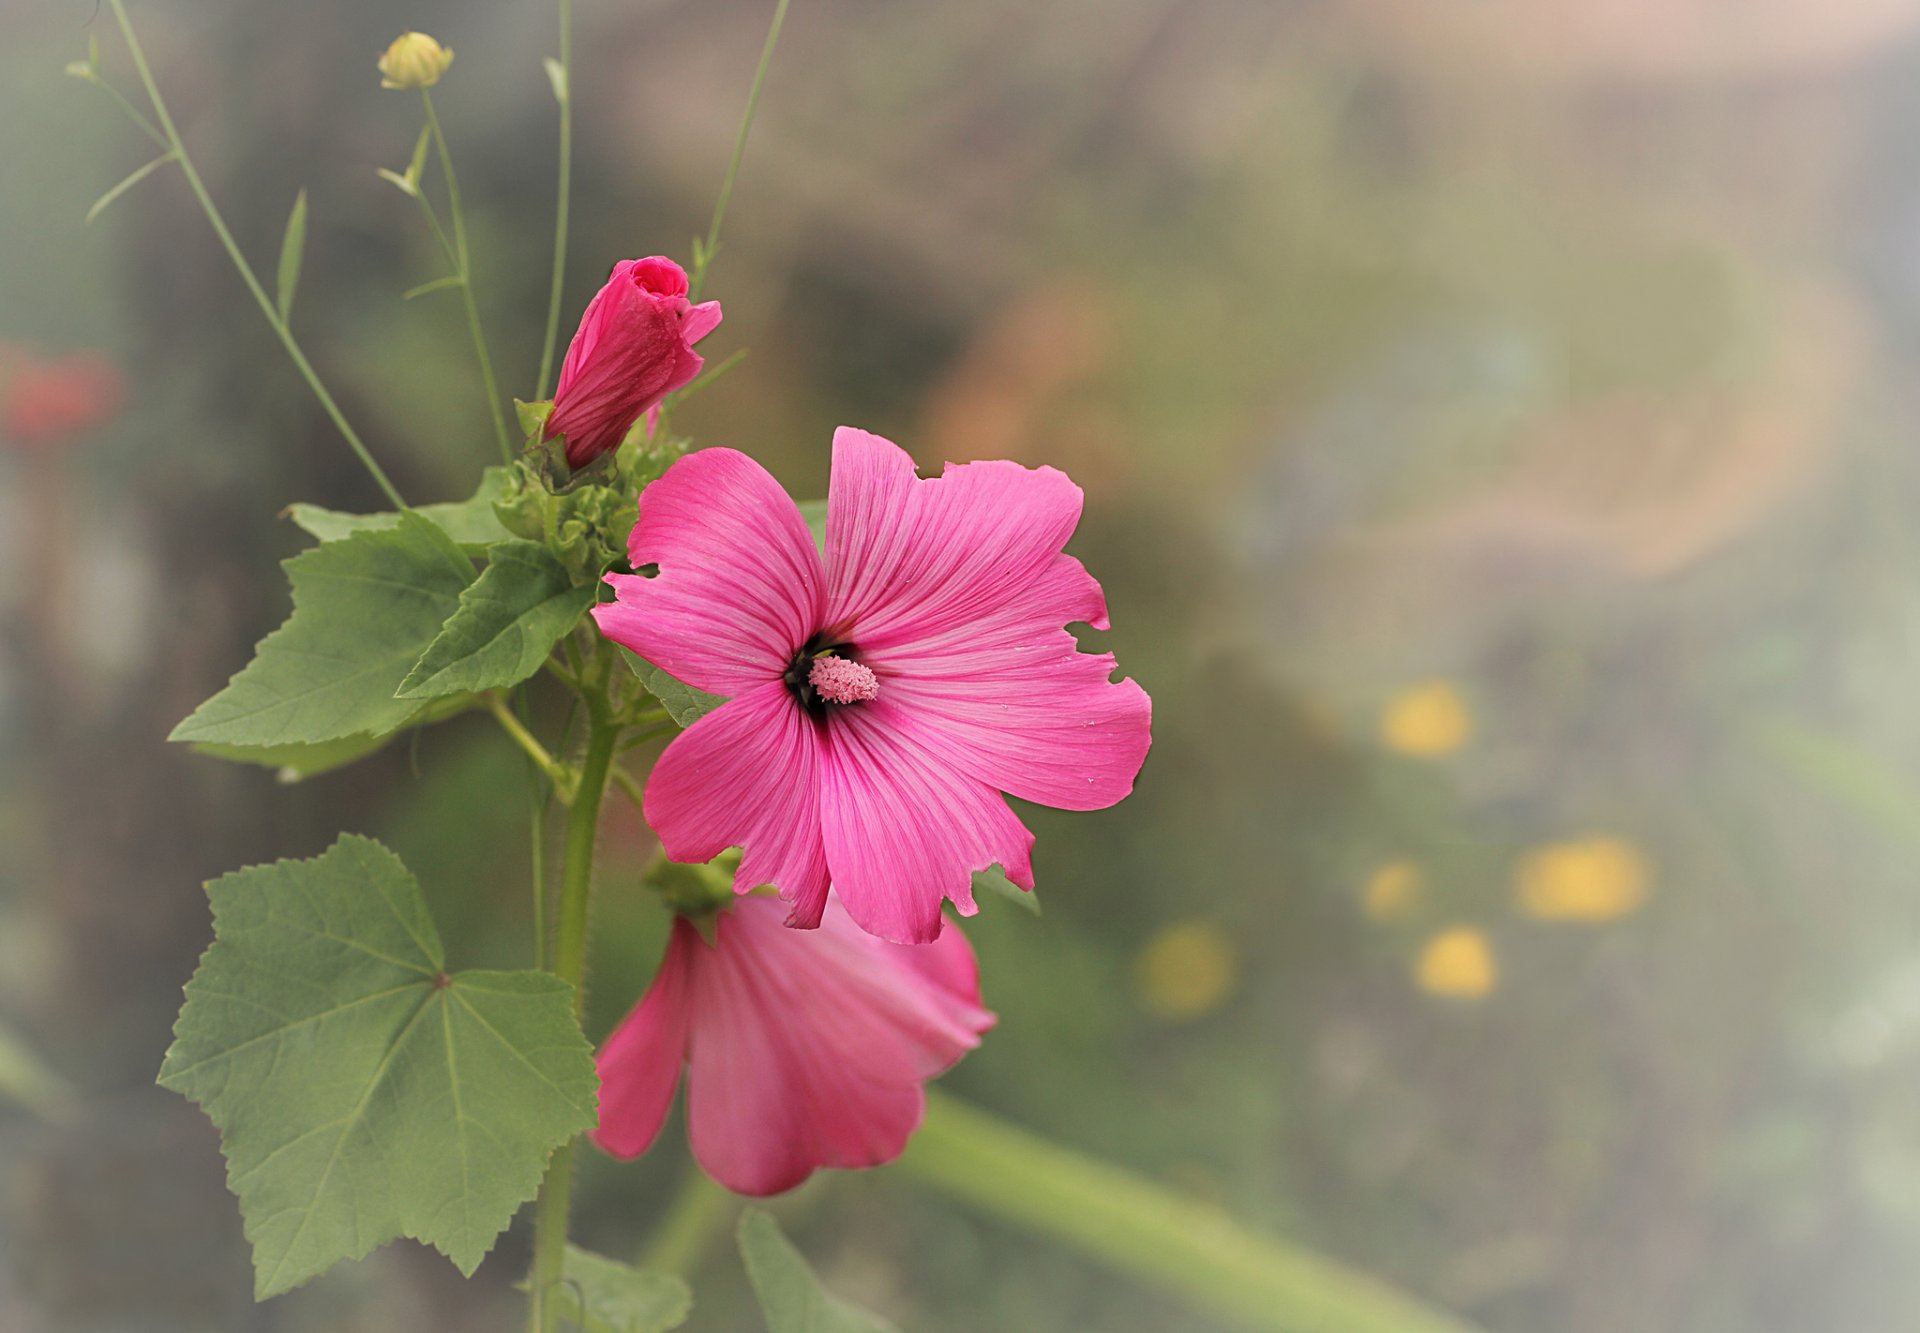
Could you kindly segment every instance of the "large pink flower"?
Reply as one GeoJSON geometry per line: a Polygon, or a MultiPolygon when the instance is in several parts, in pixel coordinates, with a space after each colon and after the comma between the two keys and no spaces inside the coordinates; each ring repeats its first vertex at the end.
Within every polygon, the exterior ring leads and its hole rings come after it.
{"type": "Polygon", "coordinates": [[[1080,518],[1082,493],[1062,472],[997,461],[950,465],[941,477],[921,480],[904,450],[867,432],[842,427],[834,437],[824,568],[800,511],[763,468],[736,450],[709,449],[686,456],[643,492],[629,550],[634,569],[657,564],[657,577],[608,575],[619,599],[594,611],[602,631],[684,682],[731,700],[698,720],[668,746],[648,783],[644,813],[674,860],[703,863],[732,845],[743,848],[735,889],[775,884],[792,906],[789,925],[818,925],[830,883],[858,925],[895,942],[927,942],[939,935],[943,896],[971,915],[971,872],[998,862],[1016,885],[1032,888],[1031,837],[1001,793],[1069,810],[1101,809],[1127,796],[1150,744],[1150,699],[1134,681],[1112,682],[1113,656],[1080,653],[1067,623],[1109,624],[1100,585],[1062,548],[1080,518]]]}
{"type": "Polygon", "coordinates": [[[925,1111],[923,1084],[955,1063],[996,1020],[980,1004],[975,956],[958,929],[923,947],[888,944],[858,930],[835,903],[828,904],[820,931],[802,934],[783,928],[784,909],[772,898],[752,895],[717,915],[711,946],[687,918],[676,918],[665,958],[646,996],[606,1041],[598,1055],[602,1120],[593,1138],[605,1150],[624,1159],[644,1153],[657,1138],[686,1066],[689,1134],[695,1157],[713,1178],[739,1194],[769,1195],[793,1188],[819,1167],[858,1168],[890,1162],[902,1151],[925,1111]]]}
{"type": "Polygon", "coordinates": [[[692,347],[722,322],[719,302],[689,305],[687,274],[672,260],[656,256],[616,263],[607,282],[588,305],[566,355],[544,437],[565,436],[568,463],[576,468],[617,448],[627,431],[644,414],[655,412],[664,397],[696,378],[705,363],[692,347]]]}

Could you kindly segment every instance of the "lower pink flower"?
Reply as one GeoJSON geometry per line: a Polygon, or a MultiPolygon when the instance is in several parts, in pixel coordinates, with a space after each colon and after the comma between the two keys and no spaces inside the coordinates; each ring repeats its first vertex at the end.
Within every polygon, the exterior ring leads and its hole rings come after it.
{"type": "Polygon", "coordinates": [[[861,1168],[897,1158],[924,1115],[924,1083],[955,1064],[996,1020],[981,1004],[974,953],[957,928],[922,946],[891,944],[862,932],[831,897],[818,932],[786,930],[784,906],[772,896],[752,895],[717,915],[710,945],[688,918],[676,918],[665,958],[646,995],[600,1050],[601,1123],[593,1138],[608,1153],[630,1159],[650,1149],[668,1115],[684,1066],[687,1074],[689,1135],[695,1158],[714,1179],[739,1194],[764,1196],[794,1188],[819,1167],[861,1168]]]}

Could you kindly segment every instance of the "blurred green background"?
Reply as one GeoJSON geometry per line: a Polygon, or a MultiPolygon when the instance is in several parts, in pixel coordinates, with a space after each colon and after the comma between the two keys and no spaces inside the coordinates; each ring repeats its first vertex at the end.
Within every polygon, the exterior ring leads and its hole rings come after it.
{"type": "MultiPolygon", "coordinates": [[[[1156,698],[1156,747],[1132,801],[1091,816],[1031,810],[1044,917],[990,901],[969,928],[1001,1026],[946,1084],[1010,1118],[1391,1280],[1494,1331],[1867,1333],[1920,1326],[1920,732],[1920,463],[1911,429],[1920,308],[1920,0],[1057,0],[800,0],[791,13],[710,283],[727,322],[702,351],[752,354],[675,420],[700,442],[749,449],[800,495],[824,494],[831,427],[846,421],[890,435],[924,464],[996,456],[1065,467],[1089,494],[1075,550],[1107,585],[1120,661],[1156,698]]],[[[374,509],[379,499],[285,362],[175,173],[157,173],[87,227],[90,201],[143,160],[144,143],[97,93],[60,73],[98,30],[109,76],[133,89],[122,47],[92,0],[0,8],[0,400],[54,359],[103,354],[125,380],[123,407],[61,445],[0,442],[0,1328],[21,1333],[509,1329],[526,1248],[516,1232],[474,1282],[406,1243],[258,1308],[211,1127],[152,1082],[185,979],[210,934],[201,881],[247,862],[318,852],[341,829],[383,837],[414,867],[463,963],[525,965],[527,846],[520,762],[478,718],[295,788],[162,742],[284,614],[289,501],[374,509]]],[[[268,270],[296,190],[312,201],[297,325],[310,354],[410,499],[463,495],[494,448],[454,296],[399,297],[441,270],[414,211],[373,169],[405,165],[418,105],[378,88],[373,59],[402,26],[430,30],[459,54],[436,98],[464,179],[482,308],[509,392],[530,394],[544,309],[552,193],[551,7],[486,0],[312,5],[146,0],[131,6],[177,120],[245,249],[268,270]]],[[[618,257],[686,251],[712,205],[771,5],[579,3],[575,222],[566,327],[618,257]]],[[[830,1284],[915,1332],[1226,1329],[1170,1298],[881,1172],[819,1179],[777,1210],[830,1284]]],[[[663,934],[637,883],[650,839],[626,811],[602,862],[592,1032],[599,1036],[643,988],[663,934]]],[[[691,1169],[677,1129],[637,1165],[590,1164],[575,1233],[610,1255],[636,1252],[691,1169]]],[[[695,1330],[758,1328],[724,1235],[694,1260],[695,1330]]]]}

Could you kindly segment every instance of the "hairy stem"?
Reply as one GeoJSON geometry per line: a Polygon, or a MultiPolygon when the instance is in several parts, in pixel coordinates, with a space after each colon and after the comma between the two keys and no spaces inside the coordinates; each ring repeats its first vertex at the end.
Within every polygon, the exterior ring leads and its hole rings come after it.
{"type": "Polygon", "coordinates": [[[570,803],[570,790],[573,778],[566,765],[555,759],[531,733],[499,693],[490,693],[485,696],[488,709],[505,732],[549,779],[554,785],[558,797],[563,803],[570,803]]]}
{"type": "Polygon", "coordinates": [[[560,38],[558,62],[562,74],[559,90],[559,162],[553,259],[547,319],[535,398],[543,400],[547,397],[557,345],[562,304],[569,224],[572,142],[572,98],[571,81],[572,9],[571,0],[558,0],[560,38]]]}
{"type": "Polygon", "coordinates": [[[707,270],[718,242],[724,218],[746,146],[764,81],[767,74],[790,0],[778,0],[751,88],[728,167],[719,193],[704,246],[694,258],[695,268],[690,280],[689,300],[698,303],[707,270]]]}
{"type": "Polygon", "coordinates": [[[216,234],[271,327],[324,410],[390,502],[399,510],[408,507],[350,423],[315,371],[250,266],[215,205],[189,155],[156,84],[121,0],[108,0],[170,151],[174,154],[193,193],[216,234]]]}
{"type": "MultiPolygon", "coordinates": [[[[608,717],[603,679],[592,681],[587,696],[589,725],[586,750],[566,828],[558,924],[553,945],[553,971],[573,986],[576,1018],[584,1012],[590,885],[599,811],[608,781],[619,729],[608,717]]],[[[563,1278],[575,1146],[570,1143],[554,1153],[536,1203],[530,1333],[548,1333],[552,1307],[546,1296],[563,1278]]]]}
{"type": "Polygon", "coordinates": [[[462,296],[469,328],[482,375],[489,409],[503,462],[512,462],[513,446],[473,290],[471,261],[459,188],[449,149],[428,88],[420,90],[427,121],[446,182],[462,296]]]}
{"type": "Polygon", "coordinates": [[[1250,1327],[1284,1333],[1473,1333],[1471,1326],[1305,1248],[1240,1226],[1218,1210],[1183,1197],[1126,1171],[1049,1142],[953,1098],[929,1088],[925,1121],[898,1164],[904,1173],[1032,1231],[1055,1238],[1130,1276],[1154,1284],[1250,1327]]]}

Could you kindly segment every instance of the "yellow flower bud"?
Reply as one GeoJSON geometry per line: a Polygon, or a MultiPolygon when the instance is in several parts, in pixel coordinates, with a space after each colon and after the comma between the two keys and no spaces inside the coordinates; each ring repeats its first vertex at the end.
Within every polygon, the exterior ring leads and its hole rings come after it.
{"type": "Polygon", "coordinates": [[[1467,743],[1472,734],[1472,718],[1465,702],[1452,684],[1442,679],[1407,688],[1389,701],[1380,718],[1381,737],[1389,748],[1409,756],[1433,758],[1453,753],[1467,743]]]}
{"type": "Polygon", "coordinates": [[[1202,920],[1189,920],[1164,927],[1154,935],[1135,962],[1135,981],[1143,1007],[1156,1016],[1173,1022],[1196,1019],[1217,1008],[1233,990],[1239,975],[1238,955],[1231,937],[1218,925],[1202,920]]]}
{"type": "Polygon", "coordinates": [[[1473,927],[1455,926],[1440,932],[1429,940],[1416,960],[1413,977],[1420,988],[1431,994],[1449,999],[1478,1000],[1491,993],[1498,983],[1498,970],[1491,944],[1483,932],[1473,927]]]}
{"type": "Polygon", "coordinates": [[[409,31],[396,38],[378,62],[384,89],[424,89],[437,83],[454,59],[454,53],[427,34],[409,31]]]}
{"type": "Polygon", "coordinates": [[[1373,920],[1384,921],[1407,918],[1416,908],[1425,884],[1425,877],[1420,867],[1410,860],[1397,860],[1380,866],[1365,882],[1362,899],[1365,912],[1373,920]]]}
{"type": "Polygon", "coordinates": [[[1615,920],[1635,912],[1646,899],[1653,872],[1647,860],[1633,844],[1619,838],[1591,837],[1541,846],[1522,860],[1515,874],[1516,897],[1522,912],[1539,920],[1593,923],[1615,920]]]}

